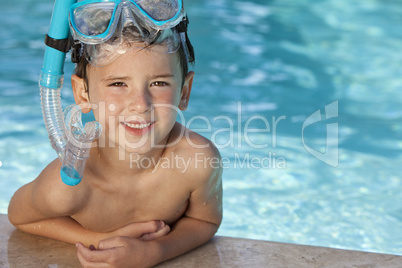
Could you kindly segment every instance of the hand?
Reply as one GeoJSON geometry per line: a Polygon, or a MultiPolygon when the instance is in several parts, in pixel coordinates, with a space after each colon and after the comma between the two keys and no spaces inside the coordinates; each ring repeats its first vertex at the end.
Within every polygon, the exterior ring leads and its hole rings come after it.
{"type": "Polygon", "coordinates": [[[92,245],[91,249],[87,248],[82,243],[77,243],[76,245],[78,249],[77,256],[81,264],[85,268],[90,268],[94,267],[98,268],[107,267],[111,268],[113,267],[117,268],[134,267],[150,267],[156,263],[149,263],[156,260],[152,255],[152,251],[149,246],[149,242],[138,239],[126,237],[115,237],[103,240],[99,244],[99,248],[95,249],[92,245]]]}
{"type": "Polygon", "coordinates": [[[78,249],[77,254],[79,260],[83,267],[145,267],[150,266],[144,263],[150,259],[143,256],[150,253],[145,250],[147,244],[143,241],[150,241],[167,235],[171,228],[162,221],[148,221],[150,222],[138,223],[132,223],[118,229],[111,233],[114,236],[100,241],[97,250],[92,244],[88,249],[81,243],[77,243],[76,245],[78,249]]]}
{"type": "Polygon", "coordinates": [[[122,227],[113,232],[112,231],[112,235],[118,237],[126,237],[137,238],[144,241],[148,241],[156,239],[160,237],[164,236],[169,233],[170,227],[162,221],[148,221],[150,222],[136,223],[132,223],[122,227]]]}

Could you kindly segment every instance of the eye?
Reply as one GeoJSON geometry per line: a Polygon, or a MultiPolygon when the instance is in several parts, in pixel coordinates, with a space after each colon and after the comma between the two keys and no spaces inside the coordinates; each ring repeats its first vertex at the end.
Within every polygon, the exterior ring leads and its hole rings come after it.
{"type": "Polygon", "coordinates": [[[122,87],[127,85],[123,82],[115,82],[108,85],[110,87],[122,87]]]}
{"type": "Polygon", "coordinates": [[[157,81],[152,83],[151,82],[151,86],[155,86],[159,87],[168,86],[169,84],[165,82],[161,81],[157,81]]]}

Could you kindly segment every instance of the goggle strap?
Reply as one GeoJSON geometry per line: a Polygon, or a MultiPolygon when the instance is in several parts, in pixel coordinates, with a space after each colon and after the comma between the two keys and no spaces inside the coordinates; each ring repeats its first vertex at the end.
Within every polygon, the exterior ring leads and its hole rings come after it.
{"type": "Polygon", "coordinates": [[[186,33],[184,32],[180,32],[180,37],[182,45],[186,59],[187,62],[189,63],[191,59],[190,58],[190,54],[188,50],[186,39],[186,33]]]}
{"type": "Polygon", "coordinates": [[[48,35],[46,35],[45,40],[46,47],[47,46],[53,48],[64,53],[67,53],[70,49],[70,43],[69,38],[63,39],[55,39],[51,37],[48,35]]]}
{"type": "Polygon", "coordinates": [[[186,17],[183,17],[182,21],[178,24],[177,28],[180,33],[182,32],[186,33],[187,31],[188,26],[189,22],[187,15],[184,16],[186,17]]]}
{"type": "Polygon", "coordinates": [[[74,63],[78,63],[80,60],[82,56],[82,46],[80,41],[79,40],[75,40],[71,39],[71,40],[73,44],[70,46],[72,47],[71,54],[71,61],[74,63]]]}
{"type": "Polygon", "coordinates": [[[189,47],[190,47],[193,52],[193,50],[192,46],[188,39],[187,30],[189,22],[188,16],[186,15],[185,15],[182,20],[177,26],[177,29],[180,35],[180,37],[183,48],[186,58],[187,62],[190,63],[194,61],[192,54],[190,54],[189,47]]]}

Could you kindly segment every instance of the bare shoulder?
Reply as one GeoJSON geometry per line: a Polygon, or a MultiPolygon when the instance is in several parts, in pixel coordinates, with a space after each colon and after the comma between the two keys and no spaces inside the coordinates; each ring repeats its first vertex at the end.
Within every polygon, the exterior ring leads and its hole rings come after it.
{"type": "Polygon", "coordinates": [[[33,200],[35,207],[45,209],[57,215],[71,215],[80,209],[88,195],[87,186],[82,182],[76,186],[69,186],[63,183],[60,176],[60,172],[61,164],[59,160],[55,159],[46,167],[32,183],[33,200]]]}
{"type": "Polygon", "coordinates": [[[18,225],[38,221],[43,219],[64,216],[69,216],[80,209],[85,203],[85,198],[89,198],[85,194],[86,190],[86,186],[76,187],[67,186],[61,181],[60,174],[60,162],[57,158],[47,166],[39,175],[35,180],[23,186],[15,192],[9,203],[8,214],[10,220],[14,225],[18,225]]]}
{"type": "Polygon", "coordinates": [[[174,150],[177,155],[184,158],[183,162],[188,161],[188,167],[184,174],[185,181],[191,183],[188,185],[190,192],[189,205],[185,213],[186,216],[212,223],[216,226],[220,225],[222,218],[222,162],[220,154],[216,147],[211,141],[195,132],[190,130],[177,123],[175,131],[182,133],[180,140],[174,150]]]}
{"type": "Polygon", "coordinates": [[[205,183],[208,181],[219,184],[221,179],[222,169],[221,157],[219,151],[216,147],[210,140],[178,123],[174,127],[174,137],[178,140],[173,151],[179,156],[186,159],[182,160],[189,163],[187,172],[186,173],[200,183],[205,183]]]}
{"type": "Polygon", "coordinates": [[[178,123],[177,122],[172,132],[173,138],[170,139],[169,144],[174,146],[177,145],[178,149],[187,151],[191,154],[200,153],[204,153],[208,156],[214,157],[212,156],[220,157],[220,153],[214,144],[210,140],[178,123]]]}

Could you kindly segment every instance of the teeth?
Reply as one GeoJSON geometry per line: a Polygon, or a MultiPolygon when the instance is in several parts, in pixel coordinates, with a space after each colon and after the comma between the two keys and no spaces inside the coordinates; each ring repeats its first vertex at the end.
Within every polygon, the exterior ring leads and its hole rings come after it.
{"type": "Polygon", "coordinates": [[[150,126],[151,124],[151,122],[150,122],[146,124],[137,124],[125,123],[124,121],[124,124],[131,128],[138,129],[142,129],[150,126]]]}

